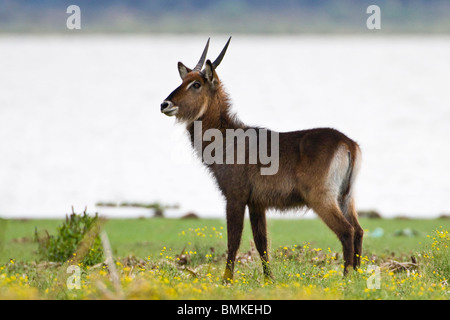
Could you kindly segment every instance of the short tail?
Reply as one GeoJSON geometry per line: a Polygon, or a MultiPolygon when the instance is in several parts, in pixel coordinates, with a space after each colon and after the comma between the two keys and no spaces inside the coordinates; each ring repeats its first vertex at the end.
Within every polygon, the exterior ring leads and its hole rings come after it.
{"type": "Polygon", "coordinates": [[[338,201],[342,212],[347,216],[348,212],[348,207],[349,203],[352,198],[353,185],[358,173],[360,168],[361,158],[361,153],[359,147],[356,147],[355,152],[348,151],[348,156],[349,164],[346,175],[343,181],[341,186],[340,193],[338,201]]]}

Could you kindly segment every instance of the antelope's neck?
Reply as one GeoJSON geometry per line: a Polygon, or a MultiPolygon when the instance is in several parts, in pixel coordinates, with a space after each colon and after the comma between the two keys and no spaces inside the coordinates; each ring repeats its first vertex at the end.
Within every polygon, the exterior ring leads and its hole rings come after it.
{"type": "Polygon", "coordinates": [[[194,140],[199,138],[198,135],[204,136],[205,132],[210,129],[215,129],[221,131],[224,138],[227,129],[238,129],[240,128],[245,129],[246,127],[243,123],[239,121],[235,115],[231,114],[229,110],[231,107],[226,96],[227,95],[222,95],[211,101],[203,115],[195,121],[191,123],[186,127],[190,135],[192,145],[194,145],[194,140]],[[199,130],[201,127],[201,131],[199,130]]]}

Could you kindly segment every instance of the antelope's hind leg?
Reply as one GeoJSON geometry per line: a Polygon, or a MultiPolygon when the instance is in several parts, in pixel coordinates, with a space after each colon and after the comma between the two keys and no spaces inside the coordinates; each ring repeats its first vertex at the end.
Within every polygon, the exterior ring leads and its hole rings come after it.
{"type": "Polygon", "coordinates": [[[364,232],[358,221],[358,216],[357,212],[355,208],[354,199],[350,196],[346,201],[341,207],[345,217],[354,228],[354,255],[353,268],[356,269],[360,266],[360,264],[362,253],[362,248],[363,236],[364,232]]]}
{"type": "Polygon", "coordinates": [[[341,210],[337,202],[316,201],[310,206],[325,223],[337,236],[341,243],[343,248],[344,264],[344,276],[348,271],[348,266],[353,266],[354,262],[354,256],[355,252],[354,247],[354,227],[347,220],[341,210]]]}

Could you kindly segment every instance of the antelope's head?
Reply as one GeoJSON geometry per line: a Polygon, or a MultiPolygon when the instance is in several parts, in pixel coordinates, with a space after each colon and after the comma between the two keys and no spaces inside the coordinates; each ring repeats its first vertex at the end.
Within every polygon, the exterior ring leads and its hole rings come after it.
{"type": "Polygon", "coordinates": [[[214,62],[207,60],[205,65],[205,60],[209,45],[209,38],[200,59],[194,69],[190,69],[180,62],[178,62],[178,70],[183,83],[177,88],[165,99],[161,105],[161,112],[168,116],[176,116],[177,119],[184,122],[191,122],[197,120],[204,114],[208,107],[209,102],[216,92],[220,84],[218,77],[215,70],[221,62],[224,56],[231,39],[230,37],[222,51],[214,62]],[[202,70],[204,64],[204,69],[202,70]]]}

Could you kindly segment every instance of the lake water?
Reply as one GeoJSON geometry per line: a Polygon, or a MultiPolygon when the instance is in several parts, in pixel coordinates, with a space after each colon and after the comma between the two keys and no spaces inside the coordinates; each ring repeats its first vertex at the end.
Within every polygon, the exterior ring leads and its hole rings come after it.
{"type": "MultiPolygon", "coordinates": [[[[160,103],[180,82],[176,65],[179,60],[192,67],[196,64],[208,36],[0,36],[0,217],[64,217],[74,205],[75,211],[97,211],[108,216],[151,216],[149,211],[108,209],[94,206],[98,202],[157,202],[180,205],[178,210],[168,210],[168,216],[176,217],[191,211],[205,217],[224,217],[224,203],[211,177],[193,156],[183,127],[160,113],[160,103]]],[[[231,96],[234,110],[242,121],[280,131],[287,131],[319,127],[335,127],[360,143],[363,154],[363,163],[356,187],[357,207],[362,210],[375,208],[384,216],[434,217],[450,211],[450,37],[292,36],[249,36],[235,35],[226,55],[217,71],[231,96]]],[[[214,59],[225,44],[227,36],[212,35],[209,58],[214,59]]],[[[294,216],[313,217],[313,212],[303,212],[294,216]]]]}

